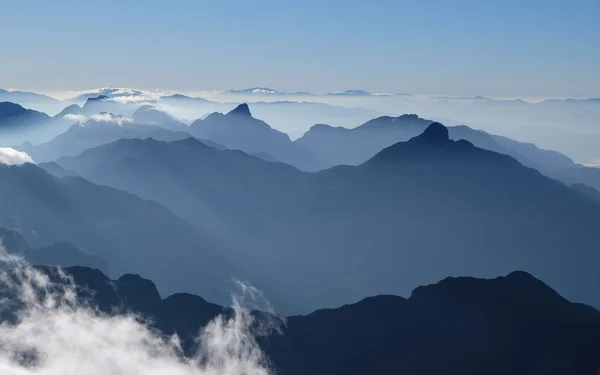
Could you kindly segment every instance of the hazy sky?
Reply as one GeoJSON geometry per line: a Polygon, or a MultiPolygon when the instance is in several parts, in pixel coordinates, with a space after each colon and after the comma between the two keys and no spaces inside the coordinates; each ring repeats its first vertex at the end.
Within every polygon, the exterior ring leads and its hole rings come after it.
{"type": "Polygon", "coordinates": [[[600,97],[600,0],[475,0],[337,1],[331,0],[215,1],[185,0],[155,1],[52,1],[2,0],[0,7],[0,34],[2,38],[0,57],[0,87],[51,91],[109,86],[170,89],[186,91],[266,86],[274,88],[323,92],[346,89],[456,95],[482,95],[502,97],[600,97]]]}

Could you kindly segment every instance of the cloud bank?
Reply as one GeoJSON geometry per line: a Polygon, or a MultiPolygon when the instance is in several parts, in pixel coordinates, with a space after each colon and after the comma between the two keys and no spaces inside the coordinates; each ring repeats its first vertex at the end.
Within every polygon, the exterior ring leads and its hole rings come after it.
{"type": "Polygon", "coordinates": [[[7,165],[21,165],[25,163],[34,163],[33,159],[26,153],[21,151],[18,151],[12,148],[8,147],[0,147],[0,163],[7,165]]]}
{"type": "Polygon", "coordinates": [[[0,309],[6,309],[10,304],[20,306],[15,324],[0,324],[0,373],[15,375],[94,375],[117,374],[172,375],[271,375],[266,358],[254,339],[250,326],[253,322],[252,315],[234,298],[234,313],[232,317],[219,316],[198,334],[199,352],[192,358],[184,358],[177,335],[166,339],[149,328],[133,316],[107,316],[90,307],[79,298],[72,280],[59,270],[58,275],[61,283],[53,283],[46,274],[25,264],[21,258],[8,254],[0,245],[0,261],[8,264],[11,271],[3,271],[0,275],[0,286],[11,294],[18,296],[17,301],[10,300],[0,305],[0,309]]]}

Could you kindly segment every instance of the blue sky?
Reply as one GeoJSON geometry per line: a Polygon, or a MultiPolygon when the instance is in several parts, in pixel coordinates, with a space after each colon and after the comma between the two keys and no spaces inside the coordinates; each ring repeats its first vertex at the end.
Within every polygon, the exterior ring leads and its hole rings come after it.
{"type": "Polygon", "coordinates": [[[45,90],[69,90],[108,86],[166,89],[192,91],[260,86],[319,92],[358,88],[373,91],[458,95],[483,95],[501,97],[588,97],[600,95],[600,0],[490,1],[453,0],[339,1],[332,0],[214,1],[159,0],[149,1],[51,1],[3,0],[0,13],[0,33],[3,37],[0,58],[0,87],[45,90]]]}

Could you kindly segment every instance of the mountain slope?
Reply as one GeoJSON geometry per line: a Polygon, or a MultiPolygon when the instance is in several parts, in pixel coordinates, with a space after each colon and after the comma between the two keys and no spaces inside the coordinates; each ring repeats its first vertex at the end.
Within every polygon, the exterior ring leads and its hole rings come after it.
{"type": "Polygon", "coordinates": [[[588,285],[600,285],[600,280],[593,266],[599,259],[600,236],[594,228],[600,217],[600,208],[571,188],[522,165],[512,157],[475,147],[469,141],[450,141],[447,128],[435,122],[421,136],[391,146],[360,166],[340,166],[316,173],[303,173],[283,164],[267,162],[240,152],[209,149],[192,139],[175,142],[120,141],[88,151],[76,157],[58,160],[61,166],[100,184],[107,184],[162,203],[179,215],[219,235],[228,245],[228,254],[233,261],[260,275],[265,284],[293,295],[301,311],[322,306],[330,306],[380,293],[405,294],[412,285],[429,283],[447,275],[473,274],[479,276],[489,276],[520,269],[536,273],[553,287],[574,300],[600,305],[600,300],[588,285]]]}
{"type": "Polygon", "coordinates": [[[49,121],[50,117],[44,113],[24,108],[17,104],[9,102],[0,102],[0,129],[4,131],[10,131],[25,130],[28,128],[32,128],[40,126],[49,121]]]}
{"type": "Polygon", "coordinates": [[[156,125],[172,131],[176,131],[189,132],[189,126],[185,124],[166,113],[161,111],[150,105],[144,105],[136,110],[132,115],[133,119],[140,123],[156,125]]]}
{"type": "MultiPolygon", "coordinates": [[[[151,139],[123,139],[86,151],[76,157],[62,158],[56,162],[65,170],[72,171],[96,183],[115,187],[163,204],[179,216],[219,237],[226,246],[230,258],[242,266],[247,266],[255,270],[256,274],[263,275],[262,268],[269,267],[274,274],[268,281],[274,281],[277,271],[279,259],[291,250],[285,244],[297,236],[296,225],[298,219],[292,198],[306,182],[309,176],[286,164],[269,162],[239,151],[214,149],[193,138],[178,141],[164,142],[151,139]]],[[[273,288],[280,286],[273,282],[273,288]]]]}
{"type": "Polygon", "coordinates": [[[337,291],[330,295],[347,294],[345,300],[378,293],[406,293],[405,285],[423,284],[447,274],[469,274],[488,276],[517,268],[532,272],[571,298],[598,305],[600,301],[588,287],[600,284],[600,279],[591,265],[599,260],[600,237],[593,228],[600,216],[598,207],[562,183],[549,179],[532,169],[524,167],[511,157],[474,147],[470,142],[448,140],[448,129],[435,122],[421,135],[406,142],[400,142],[382,151],[366,163],[357,167],[337,167],[318,173],[298,203],[308,212],[304,237],[318,239],[303,245],[322,259],[321,268],[313,275],[324,275],[337,281],[337,291]]]}
{"type": "Polygon", "coordinates": [[[19,230],[32,245],[38,247],[61,241],[67,241],[89,254],[102,257],[107,263],[113,275],[120,275],[129,270],[151,277],[156,281],[163,292],[182,291],[199,292],[215,301],[227,301],[226,292],[227,281],[234,277],[246,278],[246,274],[235,267],[218,252],[219,243],[199,229],[180,219],[164,207],[120,190],[94,184],[80,177],[69,177],[57,178],[33,164],[24,164],[20,166],[0,166],[0,193],[3,197],[0,203],[0,227],[19,230]]]}

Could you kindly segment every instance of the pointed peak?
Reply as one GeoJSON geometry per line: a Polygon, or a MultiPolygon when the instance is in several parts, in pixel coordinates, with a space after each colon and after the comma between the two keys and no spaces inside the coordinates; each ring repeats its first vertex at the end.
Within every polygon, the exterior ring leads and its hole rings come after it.
{"type": "Polygon", "coordinates": [[[242,103],[235,108],[226,115],[232,115],[247,116],[251,117],[252,116],[250,111],[249,108],[248,104],[244,103],[242,103]]]}

